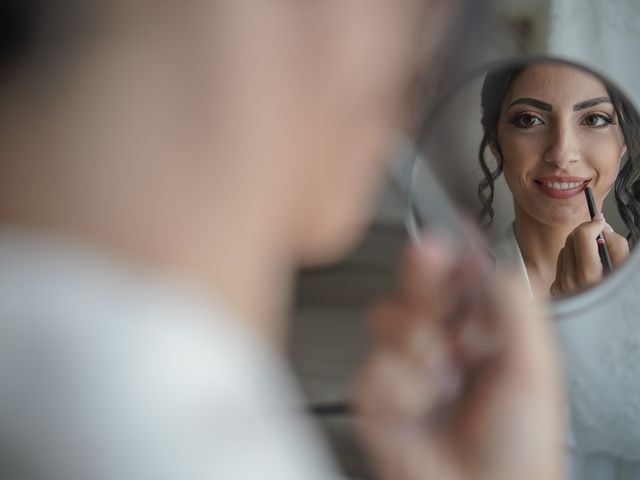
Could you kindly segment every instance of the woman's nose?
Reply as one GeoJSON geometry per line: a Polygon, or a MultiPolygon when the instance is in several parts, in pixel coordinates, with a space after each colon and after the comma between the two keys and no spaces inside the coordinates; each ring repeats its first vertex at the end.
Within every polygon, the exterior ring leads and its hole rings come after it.
{"type": "Polygon", "coordinates": [[[558,124],[552,130],[550,137],[550,142],[544,156],[544,161],[557,167],[563,169],[568,167],[573,164],[577,163],[581,157],[581,152],[579,146],[579,142],[574,132],[568,126],[558,124]]]}

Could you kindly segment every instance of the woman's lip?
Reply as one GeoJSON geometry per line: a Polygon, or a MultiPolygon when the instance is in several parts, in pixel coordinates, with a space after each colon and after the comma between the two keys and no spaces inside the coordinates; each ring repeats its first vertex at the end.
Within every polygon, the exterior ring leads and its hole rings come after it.
{"type": "Polygon", "coordinates": [[[582,181],[566,181],[569,179],[573,180],[577,177],[546,177],[543,179],[539,179],[534,181],[540,190],[546,195],[555,199],[568,199],[581,193],[589,183],[591,179],[578,179],[582,181]],[[580,184],[572,188],[570,184],[576,184],[580,184]],[[561,182],[555,179],[561,179],[566,180],[561,182]]]}

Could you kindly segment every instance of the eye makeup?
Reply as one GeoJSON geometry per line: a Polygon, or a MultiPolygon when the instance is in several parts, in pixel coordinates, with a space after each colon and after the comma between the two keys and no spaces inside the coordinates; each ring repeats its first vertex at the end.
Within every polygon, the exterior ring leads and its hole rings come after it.
{"type": "MultiPolygon", "coordinates": [[[[530,128],[547,123],[538,114],[530,112],[520,112],[512,115],[508,123],[523,129],[530,128]]],[[[583,116],[580,120],[578,124],[592,128],[602,128],[611,125],[617,124],[617,121],[606,113],[594,112],[583,116]],[[594,122],[590,122],[589,120],[595,120],[594,122]]]]}
{"type": "Polygon", "coordinates": [[[509,123],[519,128],[530,128],[539,125],[546,123],[539,115],[529,112],[521,112],[512,116],[509,123]]]}
{"type": "Polygon", "coordinates": [[[582,120],[581,119],[581,124],[591,127],[596,128],[601,128],[610,125],[614,125],[618,123],[615,120],[615,119],[606,114],[602,113],[597,113],[593,112],[595,113],[590,113],[584,116],[582,120]],[[605,122],[598,124],[590,124],[585,121],[591,118],[591,119],[595,118],[598,121],[605,122]]]}

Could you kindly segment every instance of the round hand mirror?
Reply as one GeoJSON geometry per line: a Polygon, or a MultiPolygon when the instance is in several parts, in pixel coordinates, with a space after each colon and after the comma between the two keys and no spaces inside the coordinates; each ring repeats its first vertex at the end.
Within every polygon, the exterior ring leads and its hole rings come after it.
{"type": "Polygon", "coordinates": [[[573,455],[573,478],[640,478],[640,328],[636,327],[640,305],[640,255],[635,247],[640,237],[640,114],[621,88],[611,79],[575,63],[541,57],[491,64],[454,86],[418,127],[416,152],[405,183],[407,195],[405,222],[416,242],[423,226],[443,225],[465,241],[465,228],[458,219],[465,217],[485,232],[487,246],[499,269],[511,269],[529,285],[532,296],[549,304],[564,362],[570,417],[569,446],[573,455]]]}
{"type": "MultiPolygon", "coordinates": [[[[554,312],[561,317],[586,306],[606,293],[624,268],[640,235],[640,195],[638,177],[640,170],[640,116],[628,98],[609,80],[583,67],[563,61],[539,58],[495,65],[472,76],[452,91],[421,126],[409,187],[409,228],[415,234],[423,223],[433,223],[431,199],[423,198],[432,174],[445,189],[448,198],[485,232],[497,268],[507,267],[518,271],[535,298],[554,300],[554,312]]],[[[453,217],[448,213],[442,216],[449,220],[453,217]]]]}

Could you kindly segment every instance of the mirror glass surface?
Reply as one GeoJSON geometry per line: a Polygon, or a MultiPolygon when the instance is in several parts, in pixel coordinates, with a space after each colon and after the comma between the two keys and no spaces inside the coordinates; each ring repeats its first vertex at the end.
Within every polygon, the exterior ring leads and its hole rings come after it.
{"type": "Polygon", "coordinates": [[[481,70],[453,89],[422,123],[418,138],[418,150],[409,186],[412,220],[416,225],[434,223],[428,216],[430,199],[425,197],[430,177],[436,178],[454,204],[485,232],[488,245],[497,267],[515,269],[529,285],[532,296],[545,300],[567,299],[601,284],[626,262],[640,235],[640,193],[638,181],[640,166],[639,116],[635,107],[611,80],[575,64],[552,59],[537,59],[505,63],[481,70]],[[603,214],[604,220],[592,220],[587,198],[587,189],[592,191],[595,210],[603,214]]]}

